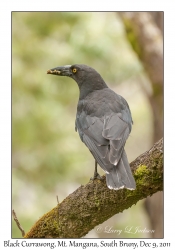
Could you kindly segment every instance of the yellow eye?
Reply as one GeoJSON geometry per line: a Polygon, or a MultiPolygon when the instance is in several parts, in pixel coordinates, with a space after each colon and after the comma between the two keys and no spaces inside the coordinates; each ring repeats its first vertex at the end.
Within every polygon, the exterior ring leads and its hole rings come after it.
{"type": "Polygon", "coordinates": [[[77,72],[77,69],[75,68],[73,68],[72,72],[75,73],[77,72]]]}

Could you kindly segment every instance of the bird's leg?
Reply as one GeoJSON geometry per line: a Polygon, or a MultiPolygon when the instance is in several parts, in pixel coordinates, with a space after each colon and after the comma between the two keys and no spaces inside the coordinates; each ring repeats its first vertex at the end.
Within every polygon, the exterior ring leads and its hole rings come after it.
{"type": "Polygon", "coordinates": [[[90,179],[93,180],[97,179],[101,180],[103,178],[98,174],[97,169],[97,162],[95,159],[95,167],[94,176],[90,179]]]}

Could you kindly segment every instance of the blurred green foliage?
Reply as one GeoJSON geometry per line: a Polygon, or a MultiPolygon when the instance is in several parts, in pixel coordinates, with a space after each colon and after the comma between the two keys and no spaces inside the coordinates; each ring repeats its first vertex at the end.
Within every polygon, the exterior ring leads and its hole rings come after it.
{"type": "MultiPolygon", "coordinates": [[[[139,85],[138,78],[143,75],[142,68],[125,37],[123,26],[116,13],[109,12],[12,12],[12,148],[13,152],[12,159],[12,192],[13,206],[26,232],[42,214],[56,205],[56,195],[59,196],[60,201],[81,184],[87,183],[94,170],[94,161],[87,148],[83,145],[74,129],[75,123],[76,106],[79,94],[76,84],[72,79],[47,75],[46,71],[50,68],[68,64],[83,63],[94,67],[103,77],[114,90],[125,97],[129,103],[133,115],[134,125],[132,134],[126,147],[129,159],[133,159],[150,147],[149,140],[151,136],[151,120],[150,109],[139,85]]],[[[20,233],[13,222],[12,237],[20,237],[20,233]]],[[[94,232],[93,237],[99,237],[94,232]]],[[[137,236],[142,238],[148,235],[137,236]]],[[[147,225],[146,220],[142,225],[147,225]]],[[[132,223],[132,219],[126,223],[132,223]]],[[[115,226],[115,220],[111,221],[115,226]]],[[[128,235],[121,236],[128,237],[128,235]]]]}

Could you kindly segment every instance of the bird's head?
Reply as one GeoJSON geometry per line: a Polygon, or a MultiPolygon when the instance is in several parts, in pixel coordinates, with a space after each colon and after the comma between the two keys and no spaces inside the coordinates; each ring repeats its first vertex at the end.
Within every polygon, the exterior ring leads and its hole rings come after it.
{"type": "Polygon", "coordinates": [[[50,74],[60,76],[67,76],[75,80],[77,83],[80,89],[80,95],[82,91],[83,93],[81,94],[87,94],[92,91],[94,90],[106,88],[107,86],[106,84],[98,72],[94,69],[86,65],[82,64],[76,64],[72,65],[68,65],[56,67],[48,70],[46,74],[50,74]]]}

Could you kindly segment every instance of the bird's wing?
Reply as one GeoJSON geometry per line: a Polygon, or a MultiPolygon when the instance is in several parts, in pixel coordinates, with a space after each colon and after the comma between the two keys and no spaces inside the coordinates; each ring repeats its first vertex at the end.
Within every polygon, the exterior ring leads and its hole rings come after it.
{"type": "Polygon", "coordinates": [[[77,115],[76,124],[77,129],[81,139],[89,149],[96,160],[103,170],[107,172],[109,171],[109,161],[107,157],[109,152],[108,148],[109,144],[109,140],[105,139],[102,135],[103,128],[104,124],[104,122],[102,118],[94,117],[87,115],[83,112],[79,115],[77,115]]]}
{"type": "Polygon", "coordinates": [[[85,144],[87,146],[94,157],[95,159],[101,167],[106,173],[108,173],[112,170],[112,166],[113,165],[109,164],[108,155],[108,146],[103,145],[101,146],[97,145],[95,141],[88,136],[89,135],[84,134],[83,137],[83,141],[85,144]]]}
{"type": "Polygon", "coordinates": [[[129,135],[129,128],[127,123],[120,119],[118,115],[114,113],[111,114],[102,118],[88,116],[83,111],[78,117],[77,115],[76,125],[80,136],[82,140],[90,150],[94,157],[97,161],[104,171],[109,172],[113,169],[113,165],[117,165],[121,157],[126,140],[129,135]]]}
{"type": "Polygon", "coordinates": [[[128,137],[131,130],[132,123],[132,119],[131,114],[129,108],[125,99],[118,95],[110,89],[105,89],[99,93],[98,91],[95,91],[89,100],[80,101],[78,106],[78,110],[76,120],[76,125],[81,139],[86,145],[89,149],[99,164],[104,170],[109,172],[113,165],[117,165],[122,155],[125,143],[128,137]]]}
{"type": "Polygon", "coordinates": [[[130,132],[130,128],[128,124],[123,120],[120,118],[122,117],[121,114],[112,113],[111,115],[105,116],[103,129],[102,136],[106,139],[110,141],[109,160],[113,165],[117,165],[121,157],[124,147],[126,141],[128,137],[130,132]]]}

